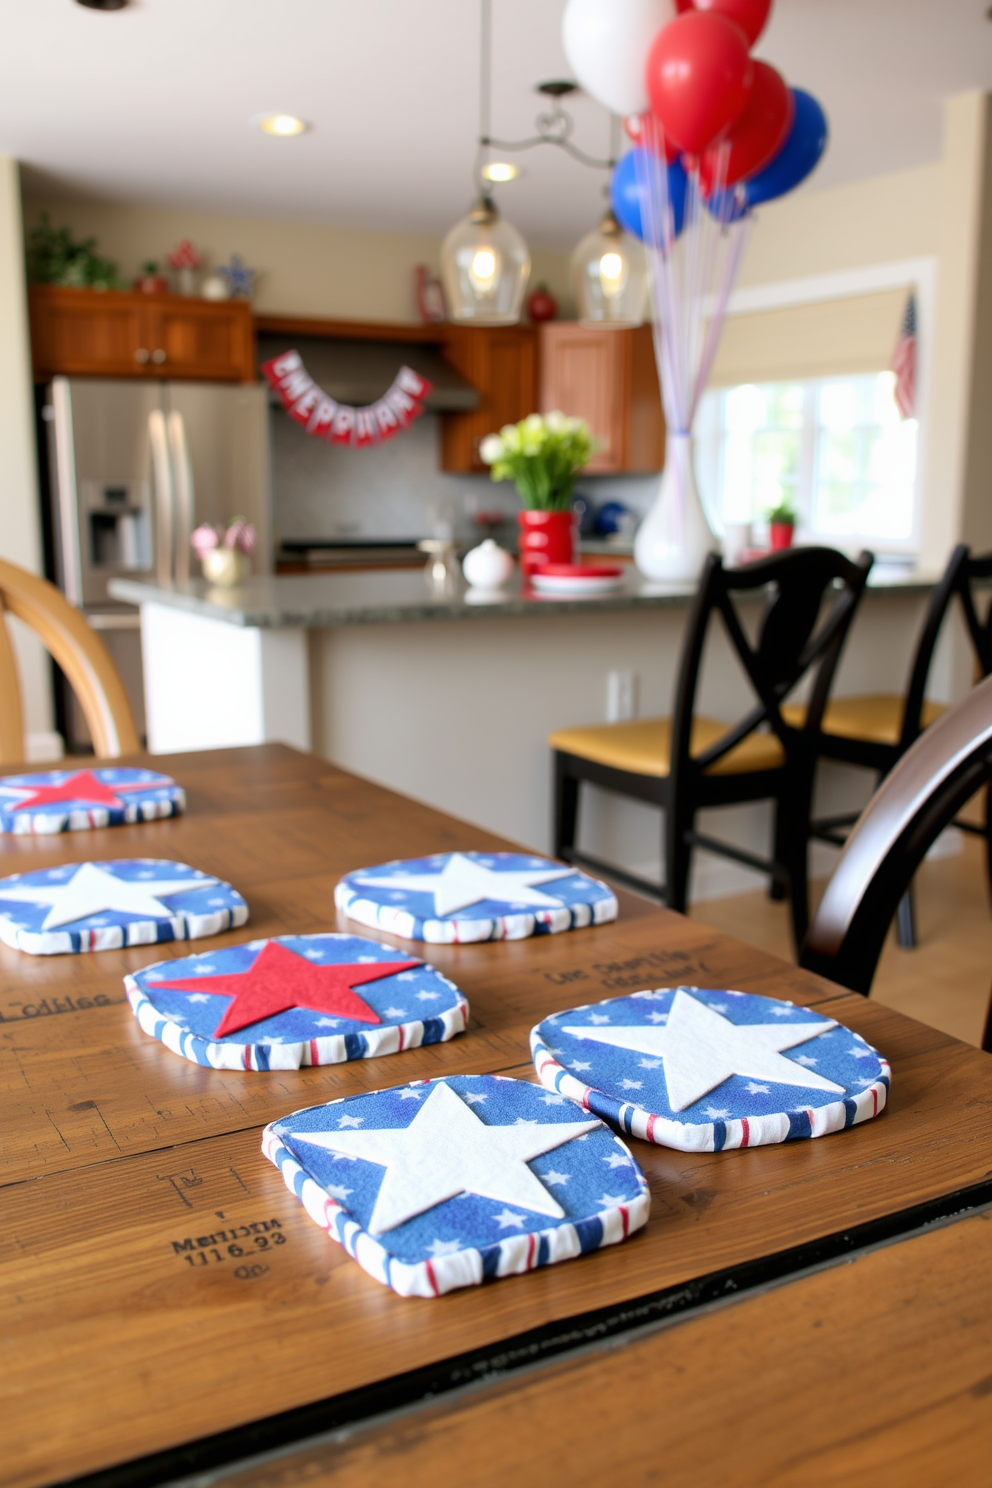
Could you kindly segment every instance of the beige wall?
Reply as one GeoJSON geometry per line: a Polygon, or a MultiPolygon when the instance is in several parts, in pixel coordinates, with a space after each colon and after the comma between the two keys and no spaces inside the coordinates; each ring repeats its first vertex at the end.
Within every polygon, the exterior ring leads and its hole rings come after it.
{"type": "MultiPolygon", "coordinates": [[[[23,265],[21,206],[17,161],[0,155],[0,514],[0,556],[37,573],[42,568],[32,392],[23,265]]],[[[26,729],[33,737],[33,754],[50,753],[43,736],[52,728],[50,673],[46,655],[34,637],[17,622],[11,621],[22,685],[26,729]]]]}
{"type": "MultiPolygon", "coordinates": [[[[425,262],[436,271],[441,241],[435,237],[367,231],[312,223],[226,216],[181,208],[157,208],[115,203],[28,199],[23,206],[29,228],[46,209],[55,225],[69,225],[77,235],[97,237],[101,252],[115,260],[128,280],[137,274],[143,260],[162,259],[184,237],[190,238],[211,264],[225,263],[232,251],[239,252],[248,265],[260,269],[255,305],[258,311],[371,320],[416,321],[412,273],[416,264],[425,262]]],[[[561,300],[568,297],[568,255],[532,248],[532,285],[544,278],[561,300]]]]}
{"type": "Polygon", "coordinates": [[[941,163],[871,178],[835,188],[796,192],[757,209],[739,280],[741,286],[764,284],[935,254],[940,246],[939,202],[942,167],[941,163]]]}

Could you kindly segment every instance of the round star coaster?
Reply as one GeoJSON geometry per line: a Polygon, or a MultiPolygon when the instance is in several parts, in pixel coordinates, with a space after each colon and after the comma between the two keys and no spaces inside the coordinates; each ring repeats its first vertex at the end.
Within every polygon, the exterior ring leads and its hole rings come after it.
{"type": "Polygon", "coordinates": [[[368,1093],[301,1110],[265,1128],[262,1149],[317,1224],[326,1229],[371,1276],[404,1296],[437,1296],[454,1289],[564,1261],[623,1240],[647,1221],[650,1201],[645,1179],[627,1148],[604,1125],[559,1096],[506,1076],[449,1076],[368,1093]]]}
{"type": "Polygon", "coordinates": [[[81,770],[55,770],[0,778],[0,832],[16,834],[48,834],[126,824],[179,814],[185,807],[185,792],[169,777],[154,771],[129,767],[101,767],[81,770]]]}
{"type": "Polygon", "coordinates": [[[249,907],[230,884],[175,861],[143,858],[89,862],[33,871],[0,879],[0,940],[14,948],[35,955],[100,951],[138,944],[202,938],[246,923],[249,907]]]}
{"type": "Polygon", "coordinates": [[[862,1037],[820,1014],[787,1002],[739,992],[680,987],[640,992],[556,1014],[531,1030],[531,1051],[542,1083],[611,1121],[623,1131],[657,1144],[693,1151],[717,1151],[820,1136],[866,1121],[884,1109],[890,1080],[890,1065],[862,1037]]]}
{"type": "Polygon", "coordinates": [[[258,940],[173,961],[156,963],[124,978],[128,1000],[143,1030],[194,1063],[220,1069],[271,1070],[335,1063],[400,1052],[407,1048],[448,1040],[465,1029],[469,1004],[456,986],[428,964],[416,959],[401,959],[390,948],[359,937],[328,933],[258,940]]]}
{"type": "Polygon", "coordinates": [[[335,903],[349,918],[407,939],[438,943],[453,943],[500,939],[522,939],[535,934],[559,932],[616,919],[618,908],[616,897],[606,885],[570,867],[528,853],[442,853],[423,858],[394,861],[345,875],[335,888],[335,903]]]}

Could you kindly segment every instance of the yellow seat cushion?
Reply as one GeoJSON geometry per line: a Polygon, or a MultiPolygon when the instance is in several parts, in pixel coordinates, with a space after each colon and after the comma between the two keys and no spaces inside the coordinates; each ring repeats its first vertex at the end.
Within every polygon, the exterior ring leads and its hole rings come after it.
{"type": "MultiPolygon", "coordinates": [[[[899,743],[904,715],[904,697],[896,694],[867,694],[836,698],[825,709],[822,731],[833,736],[893,746],[899,743]]],[[[785,721],[793,727],[802,728],[805,718],[805,704],[783,706],[782,714],[785,721]]],[[[925,700],[922,711],[922,725],[926,728],[946,711],[945,705],[925,700]]]]}
{"type": "MultiPolygon", "coordinates": [[[[550,734],[548,741],[552,748],[613,768],[643,775],[666,777],[670,770],[671,740],[671,720],[666,717],[613,724],[563,729],[550,734]]],[[[707,774],[726,775],[748,773],[781,767],[786,761],[780,741],[771,733],[754,733],[747,737],[707,770],[707,774]]],[[[696,757],[728,733],[727,723],[697,715],[692,724],[691,752],[696,757]]]]}

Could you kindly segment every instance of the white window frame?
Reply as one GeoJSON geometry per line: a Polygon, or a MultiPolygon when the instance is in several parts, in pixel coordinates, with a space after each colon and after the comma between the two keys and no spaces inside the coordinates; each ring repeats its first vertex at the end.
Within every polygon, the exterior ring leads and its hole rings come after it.
{"type": "MultiPolygon", "coordinates": [[[[861,266],[835,272],[738,288],[731,296],[727,311],[729,317],[884,292],[896,289],[915,290],[917,318],[916,376],[916,409],[918,424],[916,474],[910,539],[878,541],[874,546],[877,551],[910,554],[919,552],[923,512],[928,500],[927,479],[930,407],[932,387],[932,353],[937,277],[937,258],[930,256],[861,266]]],[[[701,426],[697,430],[699,459],[705,467],[706,428],[701,426]]],[[[701,483],[715,489],[715,482],[707,482],[705,470],[700,470],[701,483]]],[[[861,540],[853,536],[851,547],[863,546],[861,540]]]]}

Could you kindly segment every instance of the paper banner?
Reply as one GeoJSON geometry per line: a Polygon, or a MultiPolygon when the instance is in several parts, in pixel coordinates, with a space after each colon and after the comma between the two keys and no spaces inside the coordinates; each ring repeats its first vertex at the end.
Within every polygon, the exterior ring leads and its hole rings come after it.
{"type": "Polygon", "coordinates": [[[407,366],[401,367],[389,390],[373,404],[358,408],[338,402],[327,395],[307,373],[299,353],[293,349],[261,365],[261,371],[270,385],[279,395],[289,415],[311,435],[337,445],[365,448],[392,438],[409,427],[413,420],[423,412],[423,403],[433,385],[407,366]]]}

